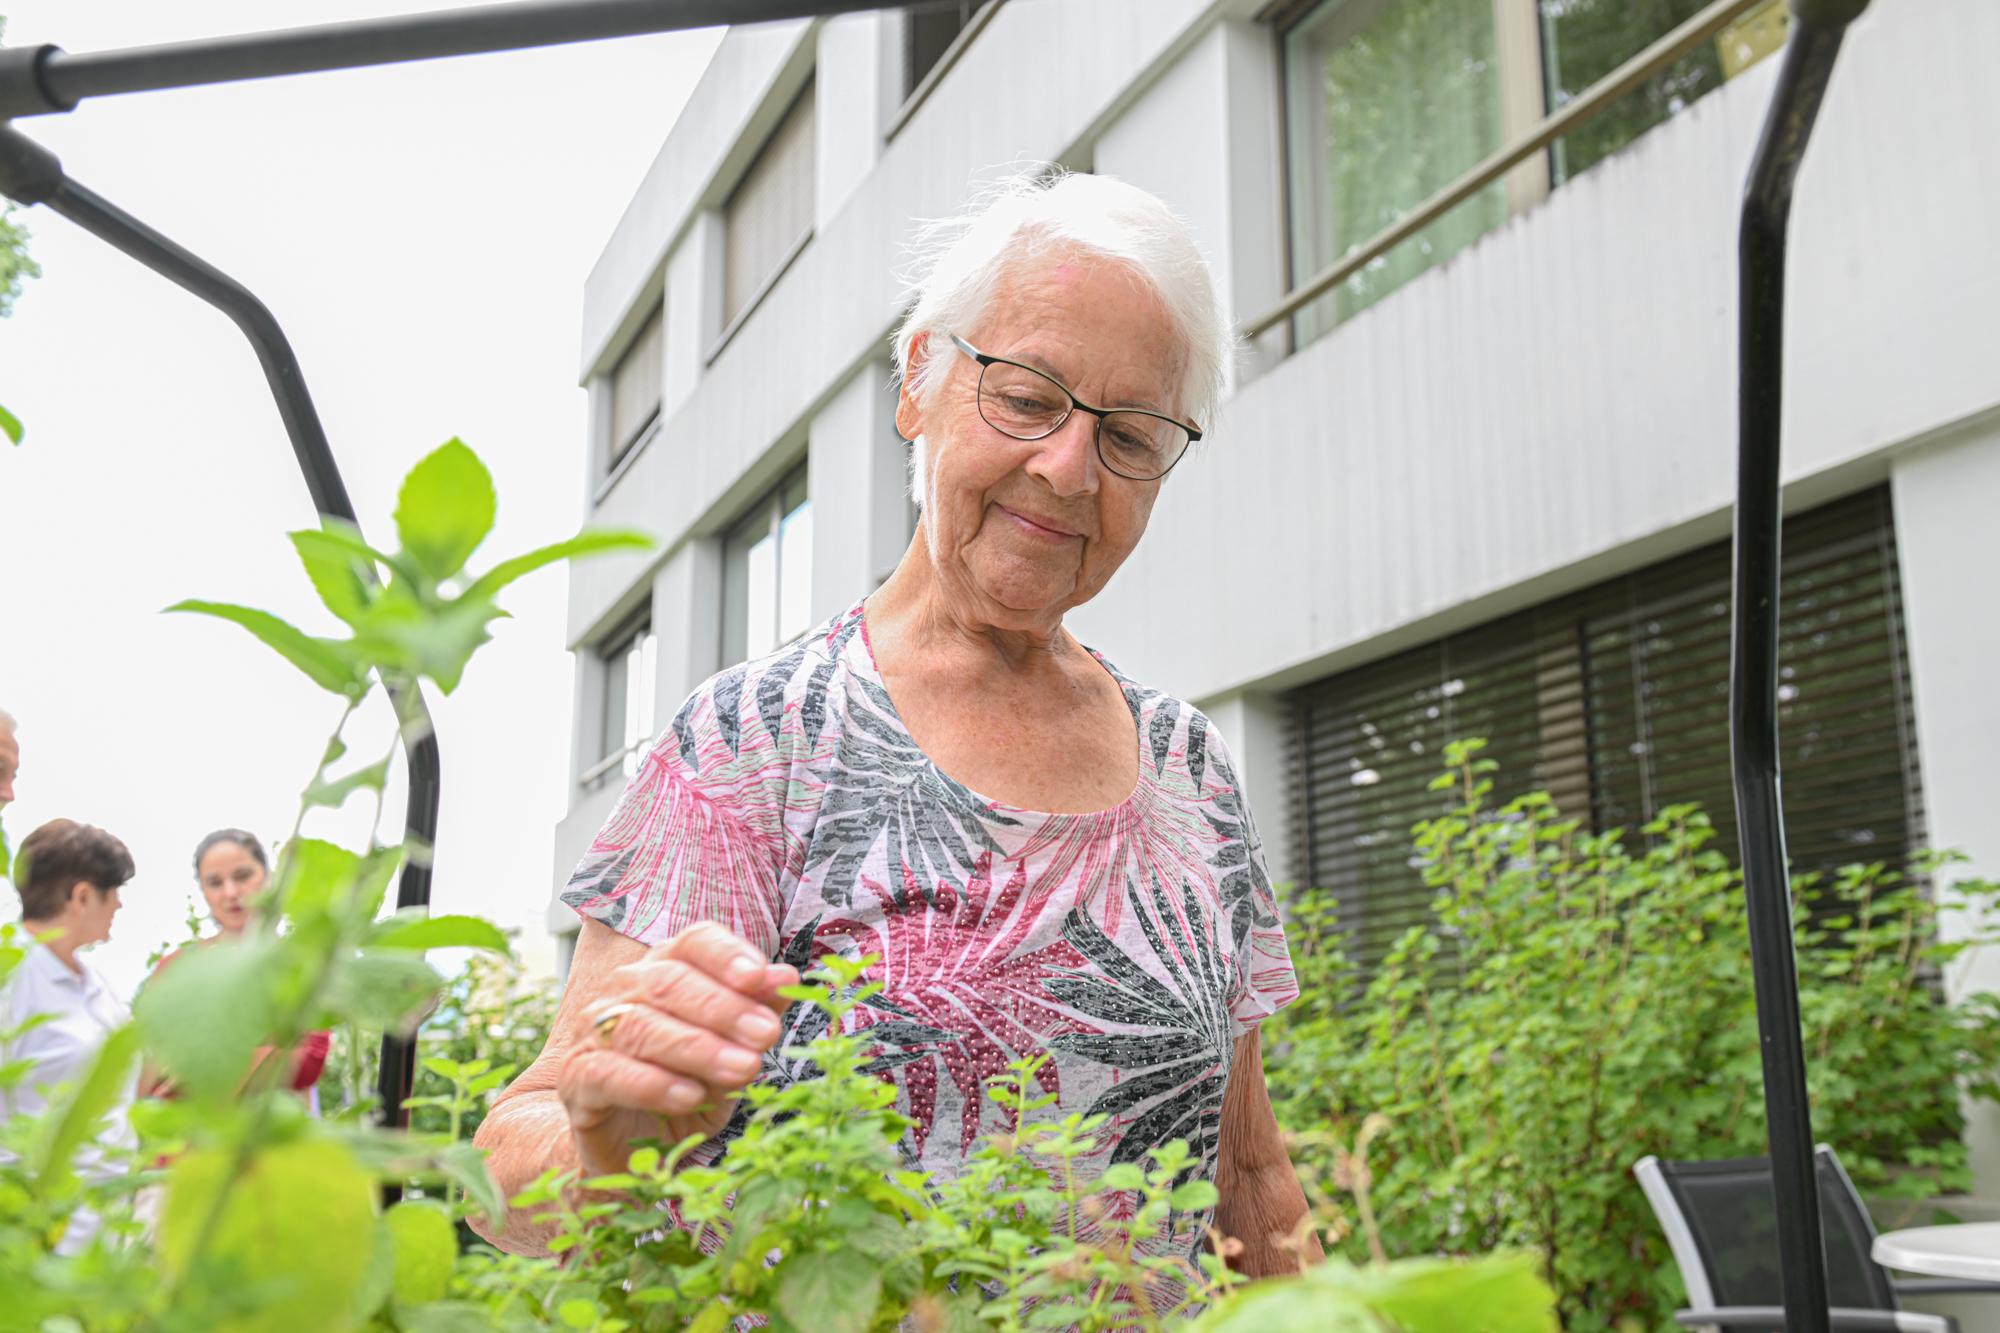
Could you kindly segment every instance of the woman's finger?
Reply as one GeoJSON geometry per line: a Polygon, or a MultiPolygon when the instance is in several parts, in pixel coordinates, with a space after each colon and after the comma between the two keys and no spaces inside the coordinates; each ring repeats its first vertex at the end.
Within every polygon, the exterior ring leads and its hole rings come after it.
{"type": "Polygon", "coordinates": [[[648,1005],[690,1025],[705,1029],[753,1051],[767,1050],[776,1042],[782,1029],[777,1018],[760,998],[723,984],[695,965],[673,957],[629,964],[615,970],[612,993],[648,1005]]]}
{"type": "Polygon", "coordinates": [[[703,1083],[610,1048],[586,1048],[575,1051],[564,1063],[558,1079],[558,1092],[573,1121],[594,1121],[598,1113],[617,1110],[639,1110],[665,1115],[686,1115],[714,1097],[703,1083]]]}
{"type": "Polygon", "coordinates": [[[763,1067],[760,1052],[644,1003],[627,1002],[631,1007],[604,1006],[593,1018],[588,1010],[586,1016],[603,1046],[720,1090],[737,1090],[748,1084],[763,1067]]]}

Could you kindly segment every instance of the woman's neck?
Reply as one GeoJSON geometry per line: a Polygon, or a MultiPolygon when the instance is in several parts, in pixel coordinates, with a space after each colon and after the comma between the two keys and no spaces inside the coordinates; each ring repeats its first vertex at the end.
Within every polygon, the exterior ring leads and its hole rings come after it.
{"type": "Polygon", "coordinates": [[[83,969],[77,959],[78,946],[71,942],[74,934],[59,920],[29,920],[24,918],[22,924],[25,933],[31,938],[53,933],[53,937],[42,942],[47,949],[61,961],[68,970],[81,977],[83,969]]]}
{"type": "Polygon", "coordinates": [[[901,647],[930,655],[945,653],[975,662],[983,669],[1012,670],[1059,663],[1074,651],[1074,642],[1062,627],[1061,613],[1031,619],[1036,623],[1000,626],[982,609],[980,596],[971,587],[960,587],[943,577],[932,560],[921,526],[898,568],[866,602],[871,639],[880,654],[886,641],[893,657],[901,647]]]}

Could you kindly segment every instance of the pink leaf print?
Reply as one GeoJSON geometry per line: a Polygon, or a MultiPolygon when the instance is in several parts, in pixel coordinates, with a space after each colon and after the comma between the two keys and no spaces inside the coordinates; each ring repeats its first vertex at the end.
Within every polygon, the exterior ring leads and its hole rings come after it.
{"type": "MultiPolygon", "coordinates": [[[[823,923],[819,940],[845,935],[857,951],[881,956],[869,975],[901,1013],[869,1010],[868,1022],[889,1022],[911,1018],[956,1035],[897,1070],[906,1090],[919,1153],[930,1131],[935,1111],[940,1064],[961,1099],[960,1151],[969,1152],[977,1141],[986,1100],[984,1080],[1004,1074],[1012,1060],[1044,1049],[1051,1033],[1076,1027],[1042,985],[1052,969],[1082,966],[1084,957],[1059,936],[1038,948],[1021,949],[1044,915],[1045,895],[1030,887],[1024,861],[1015,861],[1005,887],[994,891],[992,852],[981,852],[963,892],[942,881],[933,886],[934,906],[927,902],[913,870],[905,863],[899,893],[864,875],[859,883],[880,903],[880,921],[844,917],[823,923]]],[[[1061,1092],[1053,1062],[1036,1076],[1044,1092],[1061,1092]]]]}

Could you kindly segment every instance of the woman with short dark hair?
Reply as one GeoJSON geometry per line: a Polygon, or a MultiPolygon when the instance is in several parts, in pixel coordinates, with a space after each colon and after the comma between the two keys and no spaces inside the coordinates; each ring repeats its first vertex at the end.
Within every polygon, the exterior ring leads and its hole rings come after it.
{"type": "MultiPolygon", "coordinates": [[[[15,864],[15,885],[22,904],[21,929],[31,939],[26,956],[10,976],[0,1003],[5,1028],[18,1034],[0,1045],[0,1062],[28,1061],[32,1069],[22,1082],[0,1090],[0,1118],[43,1111],[57,1087],[77,1082],[89,1071],[108,1035],[130,1021],[129,1008],[99,973],[80,956],[80,950],[109,938],[113,920],[121,906],[120,888],[135,874],[134,862],[124,842],[98,827],[58,818],[38,827],[21,843],[15,864]],[[47,1017],[26,1031],[17,1031],[36,1014],[47,1017]]],[[[133,1144],[125,1111],[133,1093],[129,1082],[97,1142],[80,1147],[73,1166],[85,1178],[108,1178],[120,1173],[104,1150],[133,1144]]],[[[100,1223],[88,1209],[77,1210],[57,1246],[60,1253],[73,1254],[85,1247],[100,1223]]]]}

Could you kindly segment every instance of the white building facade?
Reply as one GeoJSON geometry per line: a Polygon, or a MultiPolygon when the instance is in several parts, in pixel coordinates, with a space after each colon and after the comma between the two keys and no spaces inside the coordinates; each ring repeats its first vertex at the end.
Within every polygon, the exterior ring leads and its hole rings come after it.
{"type": "MultiPolygon", "coordinates": [[[[1274,878],[1336,888],[1368,952],[1426,902],[1402,845],[1447,738],[1488,735],[1509,787],[1541,786],[1601,827],[1638,825],[1668,802],[1703,799],[1726,827],[1727,540],[1735,477],[1735,205],[1778,62],[1758,59],[1774,17],[1755,12],[1608,115],[1247,349],[1208,440],[1167,481],[1141,548],[1072,628],[1138,678],[1201,704],[1230,737],[1271,850],[1274,878]]],[[[912,220],[956,212],[976,177],[1028,160],[1111,174],[1160,193],[1191,222],[1233,310],[1250,317],[1662,34],[1634,13],[1700,8],[1540,0],[1004,0],[730,30],[588,280],[581,372],[593,402],[586,479],[590,521],[653,531],[659,550],[575,567],[567,632],[578,659],[571,809],[556,831],[555,888],[585,851],[649,738],[703,678],[848,606],[893,568],[913,531],[887,351],[912,220]]],[[[1787,365],[1786,787],[1795,858],[1819,866],[1952,846],[1973,857],[1965,873],[2000,879],[2000,603],[2000,337],[1991,219],[2000,216],[2000,93],[1981,55],[2000,48],[2000,6],[1966,0],[1878,0],[1850,37],[1796,195],[1787,365]]],[[[2000,1195],[2000,1120],[1973,1133],[1981,1181],[2000,1195]]],[[[1947,983],[2000,988],[2000,960],[1983,958],[1947,983]]],[[[555,904],[550,929],[573,934],[576,918],[555,904]]]]}

